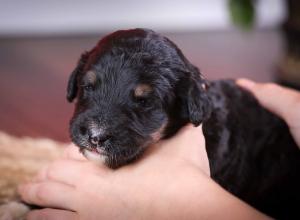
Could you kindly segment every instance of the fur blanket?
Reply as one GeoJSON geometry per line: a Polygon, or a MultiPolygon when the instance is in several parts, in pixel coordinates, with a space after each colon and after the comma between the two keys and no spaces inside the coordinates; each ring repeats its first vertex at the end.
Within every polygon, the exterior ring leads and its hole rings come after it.
{"type": "Polygon", "coordinates": [[[19,138],[14,137],[4,133],[0,132],[0,220],[19,220],[24,219],[25,214],[28,212],[29,208],[25,204],[21,203],[17,192],[17,186],[21,183],[30,179],[34,175],[43,167],[56,158],[58,158],[66,144],[60,143],[47,139],[19,138]]]}

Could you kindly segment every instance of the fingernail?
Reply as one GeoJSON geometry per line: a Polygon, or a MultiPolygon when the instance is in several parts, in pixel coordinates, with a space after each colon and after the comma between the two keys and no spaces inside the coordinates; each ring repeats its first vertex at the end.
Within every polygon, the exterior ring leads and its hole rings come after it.
{"type": "Polygon", "coordinates": [[[241,86],[246,88],[250,88],[254,86],[255,86],[256,83],[254,81],[247,79],[241,78],[243,79],[238,79],[236,82],[237,84],[241,86]]]}

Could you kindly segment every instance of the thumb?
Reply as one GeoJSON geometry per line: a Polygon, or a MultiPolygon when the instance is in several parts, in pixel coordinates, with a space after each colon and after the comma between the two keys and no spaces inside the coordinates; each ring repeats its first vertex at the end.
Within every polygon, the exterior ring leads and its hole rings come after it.
{"type": "Polygon", "coordinates": [[[201,168],[205,173],[209,175],[209,164],[206,150],[205,145],[205,141],[204,136],[202,130],[202,125],[195,127],[191,124],[187,124],[189,125],[185,126],[178,131],[177,134],[169,139],[160,141],[156,147],[159,148],[158,153],[162,155],[166,154],[170,157],[176,158],[180,158],[192,163],[197,166],[201,168]]]}
{"type": "Polygon", "coordinates": [[[290,127],[300,127],[300,93],[294,90],[283,87],[278,85],[274,83],[257,83],[247,79],[237,79],[237,84],[249,91],[257,98],[261,105],[268,109],[270,111],[277,115],[285,120],[290,127]]]}
{"type": "Polygon", "coordinates": [[[240,86],[251,92],[255,96],[262,106],[263,106],[270,111],[282,118],[288,125],[293,136],[299,147],[300,147],[300,93],[294,90],[280,86],[276,84],[272,83],[256,83],[247,79],[239,79],[236,83],[240,86]]]}

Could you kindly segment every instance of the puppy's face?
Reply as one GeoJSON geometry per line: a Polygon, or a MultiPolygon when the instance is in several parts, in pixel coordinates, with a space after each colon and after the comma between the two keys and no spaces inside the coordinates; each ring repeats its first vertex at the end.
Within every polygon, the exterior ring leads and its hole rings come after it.
{"type": "Polygon", "coordinates": [[[71,138],[85,156],[91,159],[105,162],[108,166],[115,168],[125,164],[137,158],[148,146],[162,138],[170,136],[186,123],[191,122],[197,125],[209,115],[210,109],[210,104],[205,92],[205,84],[197,69],[188,62],[177,47],[167,39],[150,30],[136,29],[125,31],[118,31],[102,39],[93,50],[82,55],[77,67],[72,74],[69,81],[67,98],[70,102],[77,96],[75,112],[70,124],[71,138]]]}

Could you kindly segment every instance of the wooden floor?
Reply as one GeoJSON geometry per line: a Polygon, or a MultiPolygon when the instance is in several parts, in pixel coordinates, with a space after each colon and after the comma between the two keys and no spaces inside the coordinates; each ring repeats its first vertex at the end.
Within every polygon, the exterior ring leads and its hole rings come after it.
{"type": "MultiPolygon", "coordinates": [[[[80,54],[85,50],[91,49],[102,35],[96,36],[37,38],[26,38],[0,39],[0,130],[19,136],[47,137],[62,141],[68,141],[68,122],[72,114],[73,106],[66,101],[66,84],[70,73],[74,67],[80,54]]],[[[166,35],[178,45],[192,62],[198,66],[203,74],[209,79],[247,77],[261,81],[269,81],[273,79],[277,64],[284,52],[284,45],[281,34],[277,31],[264,31],[251,33],[229,32],[181,33],[166,35]]]]}

